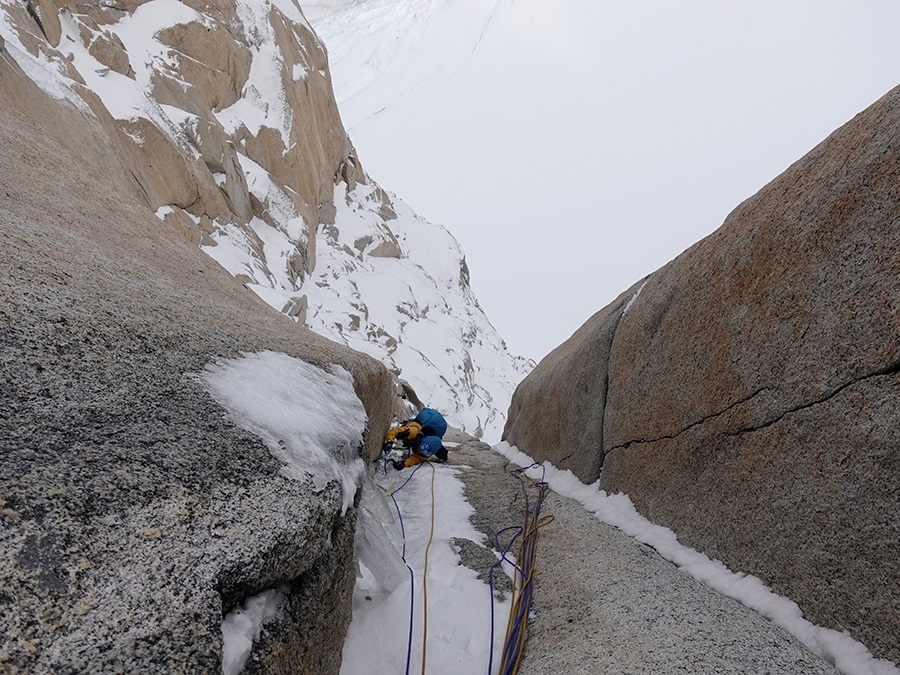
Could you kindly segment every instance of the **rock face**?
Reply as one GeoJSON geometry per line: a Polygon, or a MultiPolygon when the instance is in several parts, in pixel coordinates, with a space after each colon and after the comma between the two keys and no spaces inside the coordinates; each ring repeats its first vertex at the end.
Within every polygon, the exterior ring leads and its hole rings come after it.
{"type": "MultiPolygon", "coordinates": [[[[147,205],[167,217],[188,240],[213,244],[207,235],[224,228],[239,229],[247,239],[259,240],[252,226],[254,218],[276,229],[289,230],[295,250],[291,261],[294,282],[302,281],[315,265],[315,235],[322,215],[332,212],[335,179],[366,180],[342,124],[332,92],[326,54],[296,3],[196,2],[173,4],[137,0],[114,6],[101,3],[70,3],[64,0],[42,0],[28,3],[0,2],[23,62],[29,54],[42,64],[27,70],[48,91],[61,93],[96,117],[123,167],[134,179],[147,205]],[[248,185],[247,172],[266,177],[248,185]]],[[[264,258],[261,241],[257,252],[264,258]]]]}
{"type": "MultiPolygon", "coordinates": [[[[60,91],[58,100],[41,91],[4,51],[0,53],[0,397],[0,653],[0,670],[11,673],[220,672],[223,616],[249,596],[277,586],[288,588],[284,618],[267,628],[267,637],[256,649],[259,672],[338,672],[354,576],[351,551],[355,509],[341,517],[341,489],[335,482],[316,495],[305,482],[286,479],[261,439],[234,426],[193,375],[218,357],[237,358],[241,353],[273,349],[321,366],[336,362],[350,372],[370,420],[363,453],[376,454],[393,409],[392,378],[380,363],[316,335],[266,305],[194,245],[173,233],[148,207],[148,193],[109,119],[60,91]]],[[[231,206],[198,201],[194,192],[176,198],[199,213],[231,206]]],[[[194,171],[189,161],[166,171],[194,171]]],[[[96,21],[118,9],[97,9],[96,21]]],[[[161,193],[180,182],[159,181],[161,193]]],[[[40,3],[44,17],[53,3],[40,3]]]]}
{"type": "Polygon", "coordinates": [[[527,454],[556,461],[589,482],[600,478],[603,489],[628,493],[645,516],[675,530],[681,540],[736,569],[751,573],[799,603],[808,619],[853,634],[877,655],[900,663],[900,558],[900,433],[896,416],[900,397],[900,89],[894,90],[832,135],[732,213],[723,226],[590,319],[570,340],[549,355],[516,391],[504,436],[527,454]]]}
{"type": "Polygon", "coordinates": [[[603,461],[604,417],[609,387],[608,374],[610,352],[617,328],[629,299],[637,292],[635,287],[596,314],[565,342],[544,358],[536,369],[519,385],[512,399],[504,438],[535,457],[551,458],[559,468],[571,470],[584,481],[591,482],[599,476],[603,461]]]}

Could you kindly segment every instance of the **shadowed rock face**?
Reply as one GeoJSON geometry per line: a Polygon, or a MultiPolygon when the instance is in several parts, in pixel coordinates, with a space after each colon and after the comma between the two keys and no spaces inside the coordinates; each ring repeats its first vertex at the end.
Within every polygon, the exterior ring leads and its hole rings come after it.
{"type": "Polygon", "coordinates": [[[604,454],[604,411],[607,405],[609,357],[616,330],[630,299],[639,287],[639,283],[593,316],[569,339],[550,353],[516,390],[511,402],[504,438],[535,457],[550,457],[558,468],[571,470],[584,481],[591,482],[599,476],[604,454]]]}
{"type": "Polygon", "coordinates": [[[337,672],[350,609],[354,508],[341,518],[341,490],[335,483],[316,495],[307,482],[287,480],[260,439],[235,427],[192,375],[215,359],[268,349],[283,352],[318,365],[337,363],[350,371],[370,419],[364,453],[377,454],[393,405],[390,374],[374,360],[321,338],[273,311],[214,262],[155,217],[111,144],[101,121],[41,92],[0,53],[0,402],[0,671],[33,673],[108,672],[218,672],[221,667],[221,617],[248,596],[280,585],[290,588],[283,623],[273,625],[258,653],[262,672],[287,672],[297,664],[309,664],[310,672],[337,672]]]}
{"type": "Polygon", "coordinates": [[[596,315],[524,380],[513,401],[505,437],[530,455],[560,461],[589,483],[599,477],[604,490],[628,492],[642,514],[675,530],[680,539],[737,569],[758,575],[775,589],[797,601],[810,620],[850,632],[879,655],[900,662],[900,558],[900,428],[896,422],[900,393],[900,89],[894,90],[832,135],[730,215],[723,226],[596,315]],[[574,401],[578,382],[594,383],[582,389],[587,400],[574,401]],[[591,431],[581,447],[572,448],[582,437],[574,429],[591,431]],[[634,298],[626,314],[619,309],[634,298]],[[565,430],[553,444],[556,428],[565,430]]]}

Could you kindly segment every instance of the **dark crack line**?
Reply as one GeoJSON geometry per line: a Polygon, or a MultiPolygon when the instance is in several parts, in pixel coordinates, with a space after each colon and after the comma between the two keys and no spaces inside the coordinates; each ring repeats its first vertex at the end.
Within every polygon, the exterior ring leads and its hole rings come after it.
{"type": "Polygon", "coordinates": [[[573,451],[566,455],[556,462],[557,465],[561,465],[568,460],[574,455],[576,451],[574,449],[573,451]]]}
{"type": "Polygon", "coordinates": [[[674,434],[666,435],[651,439],[641,439],[630,441],[618,446],[614,447],[609,450],[623,449],[627,450],[631,445],[635,444],[654,443],[660,441],[673,440],[701,425],[708,421],[715,419],[750,401],[760,394],[771,389],[770,387],[761,387],[746,397],[728,406],[722,410],[690,424],[674,434]]]}
{"type": "Polygon", "coordinates": [[[651,274],[646,276],[638,290],[627,299],[623,299],[618,306],[610,313],[616,315],[609,343],[609,350],[605,370],[603,374],[602,397],[604,406],[599,444],[600,450],[599,457],[598,476],[603,464],[606,454],[603,450],[608,404],[609,385],[610,379],[609,375],[612,365],[612,357],[614,353],[614,346],[619,327],[626,311],[647,284],[653,275],[651,274]]]}
{"type": "Polygon", "coordinates": [[[755,426],[747,427],[731,432],[725,432],[726,436],[733,437],[763,429],[772,426],[789,415],[821,404],[835,397],[847,388],[864,381],[874,378],[900,373],[900,362],[897,362],[871,374],[854,379],[840,386],[830,393],[814,401],[800,405],[786,411],[777,417],[768,422],[755,426]]]}
{"type": "MultiPolygon", "coordinates": [[[[849,387],[872,378],[900,373],[900,362],[896,362],[873,373],[851,380],[818,399],[790,408],[771,420],[758,425],[745,427],[732,431],[726,431],[723,435],[733,437],[767,428],[777,423],[789,415],[821,404],[833,398],[849,387]]],[[[757,390],[747,397],[729,406],[721,411],[691,424],[675,434],[662,436],[652,439],[642,439],[630,441],[614,447],[609,450],[626,450],[632,445],[637,444],[654,443],[660,441],[673,440],[710,420],[716,419],[729,412],[738,406],[748,402],[761,393],[771,389],[771,387],[764,387],[757,390]]]]}

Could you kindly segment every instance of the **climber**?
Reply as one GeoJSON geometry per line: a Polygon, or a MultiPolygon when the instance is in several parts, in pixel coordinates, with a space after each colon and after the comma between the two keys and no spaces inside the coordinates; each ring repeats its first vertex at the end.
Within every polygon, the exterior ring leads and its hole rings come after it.
{"type": "Polygon", "coordinates": [[[413,451],[404,461],[397,460],[393,464],[396,469],[414,466],[433,457],[440,461],[445,462],[448,457],[447,450],[442,443],[442,438],[447,428],[446,422],[441,414],[432,408],[423,408],[415,417],[408,420],[401,426],[390,429],[386,434],[383,449],[385,453],[390,453],[395,440],[399,440],[404,447],[413,451]]]}

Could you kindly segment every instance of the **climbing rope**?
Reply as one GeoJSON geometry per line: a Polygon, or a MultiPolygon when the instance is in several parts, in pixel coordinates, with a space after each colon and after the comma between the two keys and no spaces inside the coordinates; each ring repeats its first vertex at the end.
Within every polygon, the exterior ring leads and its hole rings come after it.
{"type": "MultiPolygon", "coordinates": [[[[550,488],[544,479],[544,466],[536,464],[508,472],[521,483],[524,504],[523,509],[523,525],[503,528],[494,535],[495,546],[500,553],[500,559],[490,567],[489,580],[491,599],[491,635],[488,674],[492,674],[494,653],[494,570],[505,561],[513,567],[514,573],[511,606],[500,664],[499,675],[515,675],[518,670],[524,646],[527,619],[531,609],[533,598],[533,583],[539,531],[555,519],[552,515],[541,516],[541,507],[550,488]],[[541,481],[535,481],[525,474],[526,470],[539,466],[542,470],[541,481]],[[500,542],[501,536],[509,532],[516,532],[504,547],[500,542]],[[510,560],[508,554],[518,540],[516,560],[510,560]],[[537,492],[533,505],[530,492],[537,492]]],[[[417,466],[397,489],[391,490],[379,485],[391,498],[397,512],[402,536],[402,559],[409,572],[411,582],[409,627],[407,644],[406,675],[410,672],[414,618],[414,572],[406,560],[406,533],[401,511],[394,495],[405,487],[425,462],[417,466]]],[[[431,487],[431,519],[430,534],[425,550],[423,577],[423,610],[422,675],[426,672],[428,625],[428,587],[427,582],[430,548],[434,538],[436,504],[435,493],[436,470],[432,462],[427,462],[432,468],[431,487]]]]}
{"type": "Polygon", "coordinates": [[[505,528],[494,535],[501,557],[491,568],[490,576],[492,625],[489,670],[490,675],[493,661],[493,621],[494,617],[493,570],[505,560],[514,567],[512,601],[499,671],[500,675],[515,675],[519,666],[524,645],[527,619],[533,601],[533,579],[537,546],[540,529],[552,522],[553,516],[541,516],[540,511],[549,488],[544,479],[544,465],[534,464],[509,472],[521,482],[524,500],[523,526],[505,528]],[[542,472],[541,480],[537,482],[525,475],[525,471],[536,466],[541,466],[542,472]],[[516,538],[520,539],[517,560],[514,564],[506,557],[516,538]],[[512,530],[518,531],[504,548],[499,545],[499,535],[512,530]],[[529,490],[538,491],[533,508],[529,497],[529,490]]]}
{"type": "Polygon", "coordinates": [[[431,524],[430,535],[425,550],[425,555],[423,575],[423,631],[422,654],[422,675],[425,675],[427,639],[428,632],[427,615],[428,604],[427,595],[427,577],[430,548],[433,540],[435,519],[435,479],[436,471],[434,465],[430,462],[424,462],[417,465],[401,486],[394,490],[390,490],[382,486],[378,486],[390,496],[397,512],[401,530],[402,542],[402,559],[410,574],[410,617],[408,634],[406,667],[405,674],[409,675],[410,670],[412,646],[412,638],[414,626],[414,573],[406,560],[406,534],[401,512],[394,495],[405,487],[420,468],[427,463],[432,468],[431,487],[431,524]]]}
{"type": "Polygon", "coordinates": [[[414,624],[414,573],[412,569],[406,561],[406,538],[405,529],[400,509],[394,495],[406,486],[421,466],[421,463],[411,473],[400,487],[395,490],[391,490],[375,483],[390,496],[397,512],[398,518],[400,524],[402,541],[402,550],[401,557],[410,574],[410,610],[405,675],[409,675],[411,662],[412,641],[414,624]]]}
{"type": "Polygon", "coordinates": [[[427,462],[431,467],[432,471],[431,490],[431,527],[429,539],[425,551],[425,555],[423,575],[423,631],[422,654],[422,667],[421,674],[425,675],[426,665],[426,653],[428,626],[427,619],[428,604],[427,595],[427,583],[429,554],[434,534],[435,512],[435,493],[434,488],[436,471],[434,466],[431,462],[427,462]]]}
{"type": "Polygon", "coordinates": [[[506,557],[522,530],[521,526],[510,526],[495,533],[494,538],[496,550],[500,552],[500,558],[489,568],[489,582],[491,602],[490,654],[489,660],[488,675],[492,675],[493,659],[493,650],[495,631],[495,613],[494,590],[494,570],[501,565],[503,561],[509,562],[514,567],[516,566],[506,557]],[[505,547],[500,544],[500,535],[510,531],[515,531],[516,533],[510,540],[505,547]]]}

